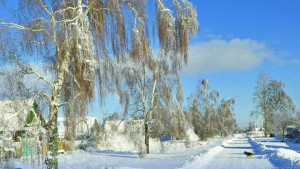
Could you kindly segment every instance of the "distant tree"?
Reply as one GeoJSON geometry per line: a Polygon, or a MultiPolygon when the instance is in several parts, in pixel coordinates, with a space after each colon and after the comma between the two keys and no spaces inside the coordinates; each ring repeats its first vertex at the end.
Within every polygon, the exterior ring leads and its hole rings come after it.
{"type": "Polygon", "coordinates": [[[249,122],[249,125],[247,129],[246,128],[246,132],[255,131],[255,129],[256,127],[254,122],[249,122]]]}
{"type": "Polygon", "coordinates": [[[295,122],[293,118],[296,114],[296,107],[293,101],[290,96],[288,96],[286,92],[283,89],[285,86],[283,82],[275,80],[271,80],[269,84],[269,88],[268,89],[270,92],[269,103],[271,107],[271,111],[274,113],[276,118],[274,120],[277,126],[275,127],[278,127],[282,129],[282,136],[283,138],[285,134],[285,130],[288,125],[292,125],[296,123],[295,122]]]}
{"type": "Polygon", "coordinates": [[[192,115],[192,119],[191,123],[194,128],[194,131],[203,141],[204,137],[204,133],[205,133],[203,129],[205,128],[201,126],[205,125],[204,124],[204,121],[202,113],[200,112],[200,108],[196,105],[200,105],[198,104],[194,94],[190,99],[191,99],[189,105],[189,111],[190,111],[192,115]]]}
{"type": "Polygon", "coordinates": [[[219,97],[219,93],[216,91],[209,91],[209,84],[207,80],[202,80],[199,84],[197,88],[198,93],[197,93],[196,97],[200,102],[200,111],[203,112],[203,116],[204,128],[204,134],[203,139],[205,140],[208,138],[214,136],[215,126],[212,119],[217,110],[218,101],[219,97]]]}
{"type": "Polygon", "coordinates": [[[218,126],[218,130],[220,133],[221,137],[226,136],[230,134],[233,134],[236,126],[236,122],[234,117],[233,108],[234,103],[235,105],[235,100],[232,98],[228,99],[223,99],[221,103],[218,108],[218,111],[217,116],[215,121],[218,126]]]}
{"type": "Polygon", "coordinates": [[[296,125],[300,130],[300,112],[297,112],[295,117],[296,125]]]}
{"type": "Polygon", "coordinates": [[[101,130],[100,126],[97,120],[94,121],[91,131],[92,129],[92,133],[96,134],[100,132],[101,130]]]}
{"type": "Polygon", "coordinates": [[[282,128],[282,133],[284,136],[285,127],[290,124],[294,124],[294,120],[292,120],[292,117],[295,116],[296,111],[296,107],[291,98],[287,93],[283,90],[285,86],[283,82],[271,79],[266,73],[261,73],[258,78],[253,100],[256,105],[256,110],[252,111],[250,115],[260,115],[264,118],[264,122],[265,134],[266,135],[276,128],[282,128]]]}
{"type": "Polygon", "coordinates": [[[268,89],[268,85],[271,79],[267,73],[260,73],[258,76],[257,82],[253,96],[253,101],[256,106],[256,111],[252,111],[251,115],[255,115],[254,114],[263,116],[264,121],[263,126],[265,130],[264,131],[265,136],[269,134],[272,129],[271,127],[273,124],[273,120],[272,122],[273,116],[273,114],[272,114],[270,105],[269,100],[270,102],[269,98],[270,94],[268,89]]]}
{"type": "Polygon", "coordinates": [[[201,138],[199,139],[205,140],[210,137],[217,135],[226,136],[233,133],[235,129],[236,125],[236,121],[234,117],[233,108],[235,101],[233,98],[227,99],[223,99],[219,105],[219,93],[216,91],[209,91],[209,85],[207,80],[203,80],[199,82],[196,91],[191,94],[189,98],[189,112],[191,113],[192,117],[191,123],[194,128],[195,133],[201,138]]]}

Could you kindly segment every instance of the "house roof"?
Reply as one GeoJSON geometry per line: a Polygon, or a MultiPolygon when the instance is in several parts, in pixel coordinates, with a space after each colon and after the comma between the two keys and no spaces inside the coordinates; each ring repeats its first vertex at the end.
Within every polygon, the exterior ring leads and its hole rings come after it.
{"type": "Polygon", "coordinates": [[[15,131],[24,129],[25,123],[29,113],[32,109],[34,101],[33,99],[19,99],[17,100],[10,100],[0,101],[0,131],[15,131]]]}

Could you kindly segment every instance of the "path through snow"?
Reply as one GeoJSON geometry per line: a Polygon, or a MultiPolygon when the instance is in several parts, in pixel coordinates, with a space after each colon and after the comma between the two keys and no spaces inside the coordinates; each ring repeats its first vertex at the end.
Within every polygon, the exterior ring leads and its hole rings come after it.
{"type": "Polygon", "coordinates": [[[274,167],[269,160],[264,158],[260,155],[256,155],[252,158],[247,158],[242,152],[247,151],[254,152],[254,150],[246,136],[240,135],[230,142],[225,143],[220,146],[215,147],[211,149],[206,153],[197,157],[194,161],[186,164],[181,168],[186,169],[217,169],[215,168],[222,169],[241,169],[239,168],[248,169],[246,168],[253,169],[265,169],[274,167]]]}

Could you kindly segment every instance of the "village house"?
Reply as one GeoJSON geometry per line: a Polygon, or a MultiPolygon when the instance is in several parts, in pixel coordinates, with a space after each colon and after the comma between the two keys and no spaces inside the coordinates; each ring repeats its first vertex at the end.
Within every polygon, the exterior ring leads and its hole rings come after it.
{"type": "Polygon", "coordinates": [[[34,149],[32,145],[36,143],[41,141],[43,137],[46,133],[46,129],[43,128],[42,124],[41,115],[37,110],[37,105],[34,101],[34,99],[19,99],[15,100],[8,100],[0,101],[0,150],[3,153],[7,153],[6,150],[14,152],[17,157],[34,155],[37,151],[36,146],[34,149]]]}

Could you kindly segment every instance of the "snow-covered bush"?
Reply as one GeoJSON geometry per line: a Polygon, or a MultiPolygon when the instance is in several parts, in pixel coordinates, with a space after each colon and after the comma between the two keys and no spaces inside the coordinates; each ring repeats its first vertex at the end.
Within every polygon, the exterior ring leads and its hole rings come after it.
{"type": "MultiPolygon", "coordinates": [[[[115,151],[126,152],[138,153],[140,158],[145,156],[144,131],[143,120],[133,120],[128,122],[119,120],[113,120],[111,121],[106,121],[104,125],[102,134],[99,138],[99,142],[98,149],[103,150],[115,151]]],[[[194,144],[190,144],[199,140],[198,136],[194,132],[191,128],[186,132],[186,140],[179,140],[163,141],[158,138],[150,138],[150,153],[169,153],[186,150],[187,147],[186,142],[189,142],[190,146],[194,144]]]]}
{"type": "Polygon", "coordinates": [[[113,120],[111,121],[106,121],[104,125],[104,129],[99,139],[100,139],[98,148],[102,150],[122,151],[125,152],[137,152],[135,153],[141,152],[144,150],[143,137],[143,125],[142,121],[139,120],[135,121],[127,122],[119,120],[113,120]]]}
{"type": "Polygon", "coordinates": [[[190,147],[192,142],[200,141],[199,140],[199,138],[195,133],[193,129],[194,128],[189,128],[186,132],[186,142],[185,143],[186,147],[190,147]]]}

